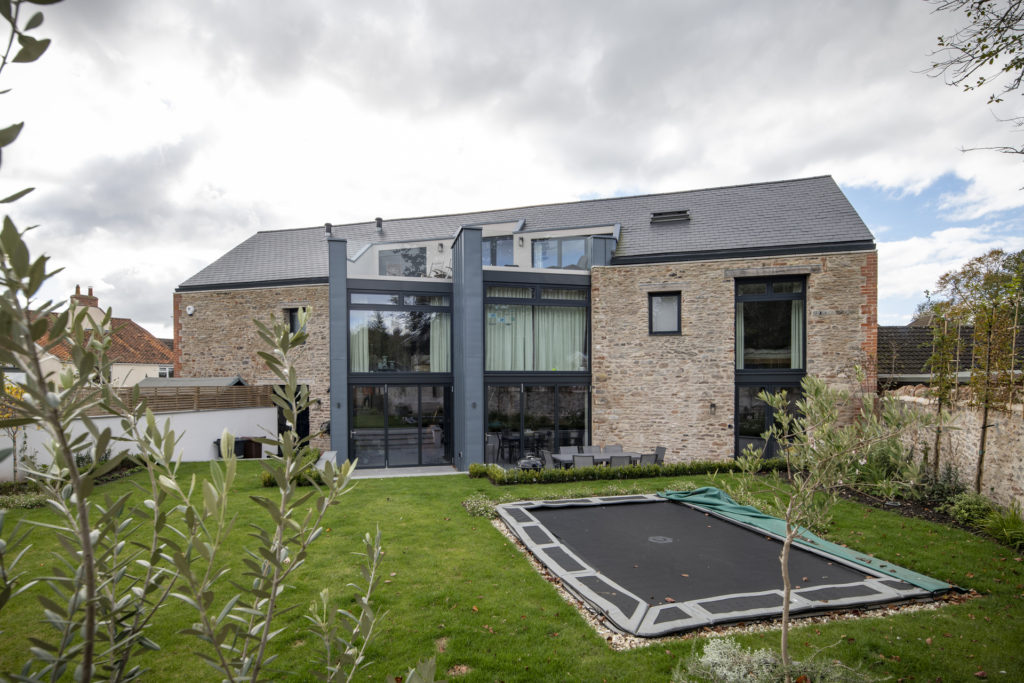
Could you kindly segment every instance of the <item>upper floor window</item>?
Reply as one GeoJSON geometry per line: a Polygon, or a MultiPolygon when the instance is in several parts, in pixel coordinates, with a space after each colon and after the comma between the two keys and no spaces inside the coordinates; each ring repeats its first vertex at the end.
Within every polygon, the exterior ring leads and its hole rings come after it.
{"type": "Polygon", "coordinates": [[[487,266],[514,266],[514,257],[513,236],[498,236],[496,237],[486,237],[482,239],[482,265],[487,266]]]}
{"type": "Polygon", "coordinates": [[[804,369],[805,365],[805,280],[801,279],[736,280],[736,370],[762,370],[804,369]]]}
{"type": "Polygon", "coordinates": [[[649,335],[681,334],[681,297],[680,292],[649,293],[649,335]]]}
{"type": "Polygon", "coordinates": [[[284,313],[288,323],[289,333],[294,334],[302,329],[299,316],[301,308],[297,307],[293,307],[284,309],[284,313]]]}
{"type": "Polygon", "coordinates": [[[425,247],[407,248],[378,251],[379,269],[379,275],[393,277],[425,277],[427,273],[427,259],[425,247]]]}
{"type": "Polygon", "coordinates": [[[526,286],[488,286],[486,290],[485,311],[485,371],[586,372],[589,366],[588,349],[588,298],[586,289],[526,286]]]}
{"type": "Polygon", "coordinates": [[[451,372],[451,299],[449,295],[406,292],[397,293],[371,292],[350,292],[349,329],[349,359],[351,372],[451,372]]]}
{"type": "Polygon", "coordinates": [[[541,239],[532,240],[532,265],[536,268],[551,268],[587,270],[589,266],[586,250],[586,235],[569,237],[541,239]]]}

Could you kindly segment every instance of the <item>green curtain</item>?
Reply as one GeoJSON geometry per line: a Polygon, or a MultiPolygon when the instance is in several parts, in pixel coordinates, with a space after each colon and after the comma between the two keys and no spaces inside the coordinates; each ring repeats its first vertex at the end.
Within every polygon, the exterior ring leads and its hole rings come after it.
{"type": "Polygon", "coordinates": [[[804,314],[804,303],[801,299],[792,301],[791,324],[791,368],[798,369],[804,367],[804,346],[803,342],[804,338],[804,314]]]}
{"type": "Polygon", "coordinates": [[[488,304],[485,308],[485,369],[489,371],[514,371],[533,370],[534,345],[533,340],[533,308],[529,306],[498,304],[488,304]]]}
{"type": "MultiPolygon", "coordinates": [[[[451,354],[451,314],[444,312],[432,313],[432,318],[430,322],[430,337],[429,344],[430,372],[447,372],[451,370],[450,364],[451,354]]],[[[431,303],[435,303],[432,299],[431,303]]]]}
{"type": "Polygon", "coordinates": [[[587,370],[586,345],[586,309],[579,307],[559,307],[537,306],[534,310],[535,319],[534,334],[534,345],[537,371],[583,371],[587,370]]]}
{"type": "Polygon", "coordinates": [[[367,311],[351,311],[350,316],[350,339],[349,348],[350,372],[369,372],[369,319],[373,312],[367,311]]]}

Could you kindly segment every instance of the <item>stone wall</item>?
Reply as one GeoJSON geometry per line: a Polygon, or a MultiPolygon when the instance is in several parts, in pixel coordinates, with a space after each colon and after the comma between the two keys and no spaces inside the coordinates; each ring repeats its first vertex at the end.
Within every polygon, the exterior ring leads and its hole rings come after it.
{"type": "MultiPolygon", "coordinates": [[[[239,375],[250,384],[278,384],[277,380],[257,355],[257,351],[265,350],[252,320],[269,322],[272,316],[281,317],[285,308],[309,306],[311,315],[307,329],[309,337],[304,347],[294,356],[300,383],[308,385],[313,403],[310,408],[310,430],[315,433],[321,423],[329,420],[329,338],[328,285],[318,285],[175,293],[174,297],[175,377],[210,377],[239,375]],[[186,314],[186,306],[195,306],[193,315],[186,314]]],[[[329,449],[329,438],[314,439],[313,445],[322,449],[329,449]]]]}
{"type": "Polygon", "coordinates": [[[869,369],[864,387],[874,387],[877,322],[877,252],[854,252],[755,259],[729,259],[662,264],[596,267],[591,270],[592,298],[593,443],[621,443],[629,450],[644,452],[660,445],[667,447],[667,461],[728,460],[734,454],[734,278],[807,273],[807,371],[842,389],[857,389],[853,368],[859,364],[869,369]],[[681,335],[648,335],[648,292],[681,292],[681,335]]]}
{"type": "MultiPolygon", "coordinates": [[[[1013,502],[1024,505],[1024,448],[1024,418],[1019,405],[1009,412],[990,411],[981,489],[981,493],[1000,505],[1008,506],[1013,502]]],[[[972,491],[976,477],[981,428],[982,409],[965,406],[959,406],[950,412],[950,422],[943,427],[939,461],[940,470],[948,463],[957,469],[963,482],[972,491]]],[[[934,415],[935,401],[919,397],[900,395],[900,400],[916,409],[934,415]]],[[[931,459],[934,452],[934,428],[930,428],[915,437],[920,446],[926,445],[931,459]]]]}

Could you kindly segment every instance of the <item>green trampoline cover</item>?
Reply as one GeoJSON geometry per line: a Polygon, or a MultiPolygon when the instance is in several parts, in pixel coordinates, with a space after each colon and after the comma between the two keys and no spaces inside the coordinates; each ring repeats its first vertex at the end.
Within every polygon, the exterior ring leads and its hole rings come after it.
{"type": "MultiPolygon", "coordinates": [[[[766,514],[753,507],[739,504],[723,491],[714,487],[703,487],[688,491],[667,491],[657,494],[669,500],[686,504],[768,533],[783,540],[786,534],[786,524],[784,520],[766,514]]],[[[949,584],[823,539],[802,528],[794,541],[805,547],[834,555],[884,574],[894,577],[930,592],[944,592],[954,588],[949,584]]]]}

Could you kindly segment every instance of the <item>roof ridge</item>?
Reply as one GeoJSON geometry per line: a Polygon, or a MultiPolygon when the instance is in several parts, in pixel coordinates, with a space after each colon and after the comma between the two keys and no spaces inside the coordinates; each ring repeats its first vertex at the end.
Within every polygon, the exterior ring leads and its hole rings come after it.
{"type": "MultiPolygon", "coordinates": [[[[679,190],[594,198],[572,201],[531,204],[494,209],[486,209],[451,213],[433,214],[383,219],[385,223],[389,221],[410,221],[502,212],[604,202],[684,194],[748,187],[778,185],[833,177],[829,173],[819,175],[768,181],[741,183],[686,190],[679,190]]],[[[279,228],[257,231],[257,234],[311,230],[323,230],[325,225],[288,228],[279,228]]],[[[343,228],[373,224],[373,220],[347,223],[331,224],[333,228],[343,228]]]]}

